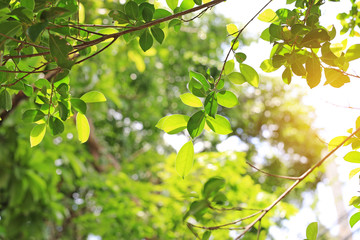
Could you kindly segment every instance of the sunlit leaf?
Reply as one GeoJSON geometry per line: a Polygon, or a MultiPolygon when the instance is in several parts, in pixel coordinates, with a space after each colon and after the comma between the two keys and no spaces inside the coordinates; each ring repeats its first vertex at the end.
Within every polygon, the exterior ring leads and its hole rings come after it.
{"type": "Polygon", "coordinates": [[[349,174],[349,179],[350,179],[356,175],[356,174],[360,172],[360,168],[356,168],[356,169],[351,170],[349,174]]]}
{"type": "Polygon", "coordinates": [[[203,86],[205,90],[205,91],[209,90],[210,86],[208,82],[205,77],[205,75],[204,77],[201,73],[193,72],[195,71],[190,71],[189,74],[189,78],[191,79],[193,78],[200,82],[203,86]]]}
{"type": "Polygon", "coordinates": [[[76,118],[76,127],[78,135],[78,138],[81,143],[83,143],[87,141],[90,135],[90,128],[89,123],[85,115],[79,112],[78,111],[76,118]]]}
{"type": "Polygon", "coordinates": [[[350,82],[350,80],[349,76],[346,75],[339,71],[335,69],[329,68],[324,68],[326,79],[325,85],[328,84],[336,88],[338,88],[342,86],[346,83],[350,82]]]}
{"type": "Polygon", "coordinates": [[[185,115],[178,114],[174,114],[174,115],[167,116],[160,119],[157,124],[156,127],[165,131],[166,133],[171,134],[175,134],[180,132],[186,129],[188,122],[190,118],[189,116],[185,115]]]}
{"type": "Polygon", "coordinates": [[[328,147],[328,151],[331,151],[332,150],[342,143],[347,137],[345,136],[339,136],[334,138],[329,142],[328,147]]]}
{"type": "Polygon", "coordinates": [[[170,9],[174,10],[177,6],[178,4],[178,0],[166,0],[166,2],[170,9]]]}
{"type": "Polygon", "coordinates": [[[217,94],[218,103],[223,106],[229,108],[231,108],[237,105],[238,104],[238,100],[235,94],[230,91],[222,91],[218,93],[217,94]]]}
{"type": "Polygon", "coordinates": [[[230,134],[232,131],[230,123],[226,118],[220,115],[216,115],[215,118],[209,117],[206,118],[206,123],[210,128],[213,131],[218,134],[225,135],[230,134]]]}
{"type": "Polygon", "coordinates": [[[176,170],[179,175],[183,178],[187,175],[188,175],[193,165],[194,157],[194,149],[193,142],[191,141],[189,141],[182,146],[177,155],[176,160],[176,170]]]}
{"type": "Polygon", "coordinates": [[[205,122],[205,115],[204,111],[199,111],[194,114],[193,114],[189,120],[187,125],[187,129],[191,137],[194,138],[200,135],[202,132],[204,128],[205,122]]]}
{"type": "Polygon", "coordinates": [[[90,91],[81,96],[80,99],[86,103],[104,102],[106,101],[105,95],[100,92],[96,91],[90,91]]]}
{"type": "Polygon", "coordinates": [[[316,240],[318,232],[318,224],[317,222],[313,222],[309,224],[306,230],[306,236],[308,240],[316,240]]]}
{"type": "Polygon", "coordinates": [[[230,35],[234,35],[235,34],[239,31],[236,25],[234,24],[228,24],[226,27],[227,31],[230,35]]]}
{"type": "Polygon", "coordinates": [[[226,62],[224,68],[224,73],[227,75],[231,73],[234,69],[234,60],[230,60],[226,62]]]}
{"type": "Polygon", "coordinates": [[[271,23],[269,22],[274,22],[279,19],[278,18],[276,14],[273,10],[269,9],[267,9],[261,13],[258,17],[259,20],[261,21],[271,23]]]}
{"type": "Polygon", "coordinates": [[[87,108],[87,106],[85,102],[81,99],[76,98],[72,98],[71,101],[71,106],[77,111],[83,114],[86,114],[87,108]]]}
{"type": "Polygon", "coordinates": [[[183,103],[189,106],[194,107],[202,107],[203,105],[200,99],[194,95],[190,93],[186,93],[181,95],[180,94],[180,98],[183,103]]]}
{"type": "Polygon", "coordinates": [[[356,213],[351,216],[349,221],[351,228],[360,220],[360,212],[358,212],[356,213]]]}
{"type": "Polygon", "coordinates": [[[360,163],[360,152],[355,151],[351,151],[349,152],[344,156],[344,160],[348,161],[349,162],[356,163],[360,163]]]}
{"type": "Polygon", "coordinates": [[[355,44],[351,46],[350,46],[345,55],[346,60],[348,61],[352,61],[357,59],[360,58],[360,44],[355,44]]]}
{"type": "Polygon", "coordinates": [[[240,64],[240,70],[243,75],[248,83],[255,87],[258,87],[259,83],[259,76],[255,69],[254,70],[251,66],[244,64],[240,64]]]}
{"type": "Polygon", "coordinates": [[[231,73],[227,76],[232,83],[240,85],[241,84],[242,84],[246,82],[245,76],[238,72],[233,72],[231,73]]]}
{"type": "Polygon", "coordinates": [[[35,109],[30,109],[26,111],[23,114],[22,118],[24,122],[35,122],[41,119],[45,116],[45,114],[39,110],[35,109]]]}
{"type": "Polygon", "coordinates": [[[206,98],[204,104],[204,108],[206,113],[210,116],[215,117],[215,115],[217,112],[218,104],[217,100],[217,96],[215,92],[211,92],[206,98]]]}
{"type": "Polygon", "coordinates": [[[46,124],[40,124],[35,126],[34,126],[30,134],[30,141],[31,147],[33,147],[39,144],[43,139],[45,135],[46,129],[46,124]]]}

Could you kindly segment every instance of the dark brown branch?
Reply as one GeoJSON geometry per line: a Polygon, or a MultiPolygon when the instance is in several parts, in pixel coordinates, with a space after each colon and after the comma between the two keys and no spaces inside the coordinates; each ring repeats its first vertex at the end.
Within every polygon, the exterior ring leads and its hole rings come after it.
{"type": "Polygon", "coordinates": [[[274,202],[265,209],[264,210],[258,218],[253,221],[253,222],[246,226],[245,230],[236,238],[237,240],[244,236],[254,225],[258,222],[274,207],[284,198],[304,179],[317,168],[320,166],[331,156],[342,146],[357,133],[360,132],[360,128],[359,128],[344,140],[335,148],[331,151],[323,158],[301,175],[298,180],[291,185],[287,190],[283,192],[284,193],[277,198],[274,202]]]}
{"type": "Polygon", "coordinates": [[[295,177],[287,176],[272,174],[264,171],[256,167],[252,164],[250,162],[246,162],[248,165],[260,172],[272,177],[280,178],[284,179],[293,180],[298,180],[299,178],[300,177],[295,177]]]}

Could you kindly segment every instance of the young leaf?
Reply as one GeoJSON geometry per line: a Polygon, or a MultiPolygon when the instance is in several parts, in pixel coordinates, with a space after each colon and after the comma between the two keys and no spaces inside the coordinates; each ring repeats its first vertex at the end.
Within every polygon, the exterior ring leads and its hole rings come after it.
{"type": "Polygon", "coordinates": [[[351,151],[349,152],[344,156],[344,160],[348,161],[349,162],[356,163],[360,163],[360,152],[355,151],[351,151]]]}
{"type": "Polygon", "coordinates": [[[257,72],[251,66],[244,64],[240,64],[240,70],[243,75],[248,83],[255,87],[258,87],[259,83],[259,76],[257,72]]]}
{"type": "Polygon", "coordinates": [[[160,119],[156,125],[156,127],[164,131],[169,134],[175,134],[180,132],[186,129],[188,122],[190,118],[189,116],[185,115],[178,114],[174,114],[174,115],[167,116],[160,119]]]}
{"type": "Polygon", "coordinates": [[[246,54],[239,52],[237,53],[235,53],[235,57],[236,59],[239,64],[243,63],[246,59],[247,58],[246,54]]]}
{"type": "Polygon", "coordinates": [[[230,34],[228,35],[233,35],[237,33],[238,31],[238,29],[236,25],[234,24],[229,24],[226,26],[227,32],[230,34]]]}
{"type": "Polygon", "coordinates": [[[53,57],[58,65],[59,66],[63,68],[69,69],[73,66],[74,62],[68,58],[68,53],[73,50],[73,48],[66,40],[55,35],[50,35],[49,42],[51,56],[53,57]]]}
{"type": "Polygon", "coordinates": [[[216,115],[215,118],[209,117],[206,118],[206,123],[210,128],[213,131],[218,134],[225,135],[230,134],[232,131],[230,123],[226,118],[220,115],[216,115]]]}
{"type": "Polygon", "coordinates": [[[211,235],[211,231],[205,231],[202,237],[202,240],[209,240],[211,235]]]}
{"type": "Polygon", "coordinates": [[[49,123],[49,127],[52,135],[56,135],[62,133],[64,130],[64,125],[62,121],[56,117],[52,116],[50,116],[49,123]]]}
{"type": "Polygon", "coordinates": [[[350,179],[358,173],[360,172],[360,168],[356,168],[356,169],[351,170],[349,174],[349,179],[350,179]]]}
{"type": "Polygon", "coordinates": [[[42,124],[34,126],[30,134],[30,141],[31,147],[33,147],[39,144],[43,139],[45,135],[46,129],[46,124],[42,124]]]}
{"type": "Polygon", "coordinates": [[[357,59],[360,58],[360,44],[355,44],[351,46],[350,47],[347,51],[345,55],[346,61],[352,61],[357,59]]]}
{"type": "Polygon", "coordinates": [[[282,75],[282,81],[283,79],[284,83],[289,84],[291,83],[292,75],[292,73],[289,67],[286,67],[282,75]]]}
{"type": "Polygon", "coordinates": [[[360,220],[360,212],[358,212],[356,213],[351,216],[349,221],[351,228],[360,220]]]}
{"type": "Polygon", "coordinates": [[[267,9],[261,13],[258,17],[259,20],[265,22],[272,23],[270,22],[274,22],[279,19],[278,18],[275,12],[274,11],[270,9],[267,9]]]}
{"type": "Polygon", "coordinates": [[[334,138],[329,142],[328,147],[328,151],[330,151],[334,149],[335,148],[347,138],[346,136],[339,136],[334,138]]]}
{"type": "Polygon", "coordinates": [[[177,6],[178,4],[178,0],[166,0],[166,2],[170,9],[174,10],[177,6]]]}
{"type": "Polygon", "coordinates": [[[83,114],[86,114],[87,107],[85,102],[83,100],[76,98],[72,98],[71,101],[71,106],[77,111],[83,114]]]}
{"type": "Polygon", "coordinates": [[[87,119],[85,115],[80,112],[78,112],[76,118],[76,125],[78,136],[79,141],[82,143],[86,142],[88,140],[90,133],[90,127],[87,119]]]}
{"type": "Polygon", "coordinates": [[[106,101],[105,95],[100,92],[96,91],[90,91],[81,96],[80,99],[86,103],[104,102],[106,101]]]}
{"type": "Polygon", "coordinates": [[[200,135],[204,128],[205,122],[205,115],[204,111],[199,111],[192,115],[192,116],[189,120],[187,125],[187,129],[191,137],[194,138],[200,135]]]}
{"type": "Polygon", "coordinates": [[[161,44],[162,44],[163,41],[165,36],[163,30],[158,27],[152,27],[151,30],[152,35],[154,36],[155,40],[161,44]]]}
{"type": "Polygon", "coordinates": [[[175,165],[176,163],[176,170],[179,175],[184,179],[185,176],[188,175],[193,165],[194,155],[194,147],[192,141],[189,141],[182,146],[177,155],[175,165]]]}
{"type": "Polygon", "coordinates": [[[211,92],[206,98],[204,104],[205,111],[209,116],[214,117],[216,116],[218,106],[217,99],[215,92],[211,92]]]}
{"type": "Polygon", "coordinates": [[[141,36],[140,35],[139,43],[143,51],[145,52],[152,47],[153,43],[153,39],[149,31],[150,30],[145,30],[141,36]]]}
{"type": "Polygon", "coordinates": [[[188,85],[188,90],[189,88],[190,92],[196,96],[201,97],[205,97],[206,95],[206,91],[203,85],[199,81],[192,77],[188,85]]]}
{"type": "Polygon", "coordinates": [[[313,222],[309,224],[306,230],[306,236],[308,240],[316,240],[318,232],[318,224],[317,222],[313,222]]]}
{"type": "Polygon", "coordinates": [[[204,185],[204,186],[202,190],[202,194],[205,199],[207,199],[215,195],[219,190],[225,186],[225,179],[221,177],[213,177],[209,179],[208,180],[204,185]]]}
{"type": "Polygon", "coordinates": [[[218,103],[223,106],[229,108],[231,108],[237,105],[238,104],[238,100],[235,94],[229,91],[222,91],[218,93],[217,92],[218,103]]]}
{"type": "Polygon", "coordinates": [[[226,62],[224,68],[224,73],[227,75],[231,73],[234,69],[234,60],[230,60],[226,62]]]}
{"type": "Polygon", "coordinates": [[[10,94],[9,93],[5,88],[0,94],[0,110],[1,108],[6,110],[7,111],[11,110],[12,106],[12,99],[10,94]]]}
{"type": "Polygon", "coordinates": [[[183,103],[189,106],[194,107],[202,107],[203,105],[200,99],[194,95],[190,93],[186,93],[181,95],[180,94],[180,98],[183,103]]]}
{"type": "Polygon", "coordinates": [[[233,72],[231,73],[227,76],[232,83],[240,85],[241,84],[242,84],[246,82],[245,76],[238,72],[233,72]]]}

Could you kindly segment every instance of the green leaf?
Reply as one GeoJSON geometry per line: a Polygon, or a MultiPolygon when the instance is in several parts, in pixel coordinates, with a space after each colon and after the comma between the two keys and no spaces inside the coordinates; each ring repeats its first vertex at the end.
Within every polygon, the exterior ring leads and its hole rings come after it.
{"type": "Polygon", "coordinates": [[[148,22],[152,21],[154,12],[152,8],[151,10],[151,8],[146,6],[146,7],[143,8],[142,12],[142,16],[145,21],[148,22]]]}
{"type": "Polygon", "coordinates": [[[175,134],[180,132],[187,128],[188,120],[189,122],[190,117],[186,115],[176,114],[168,116],[167,116],[160,119],[156,125],[156,127],[164,131],[169,134],[175,134]]]}
{"type": "Polygon", "coordinates": [[[225,204],[225,203],[227,200],[227,198],[224,193],[220,192],[218,192],[213,198],[211,201],[217,204],[221,205],[225,204]]]}
{"type": "Polygon", "coordinates": [[[95,91],[90,91],[81,96],[80,99],[86,103],[92,103],[101,102],[105,102],[106,100],[105,96],[101,92],[95,91]]]}
{"type": "Polygon", "coordinates": [[[134,1],[130,1],[126,3],[125,8],[125,12],[128,17],[132,19],[137,19],[137,18],[139,15],[139,8],[136,2],[134,1]]]}
{"type": "Polygon", "coordinates": [[[202,240],[209,240],[211,235],[211,231],[205,231],[202,237],[202,240]]]}
{"type": "Polygon", "coordinates": [[[360,203],[360,197],[358,196],[354,196],[350,199],[349,204],[349,206],[359,207],[358,206],[360,203]]]}
{"type": "Polygon", "coordinates": [[[118,10],[111,10],[109,13],[109,17],[113,18],[113,20],[118,21],[119,24],[122,24],[129,23],[129,19],[127,15],[123,12],[118,10]]]}
{"type": "Polygon", "coordinates": [[[360,163],[360,152],[355,151],[351,151],[344,156],[344,160],[348,161],[349,162],[356,163],[360,163]]]}
{"type": "Polygon", "coordinates": [[[189,106],[194,107],[202,107],[203,105],[200,99],[194,95],[190,93],[186,93],[181,95],[180,94],[180,98],[183,103],[189,106]]]}
{"type": "Polygon", "coordinates": [[[248,83],[255,87],[258,87],[259,83],[259,76],[257,72],[251,66],[244,64],[240,64],[240,70],[243,75],[248,83]]]}
{"type": "Polygon", "coordinates": [[[156,9],[154,13],[154,14],[153,18],[156,19],[158,19],[170,16],[173,15],[170,12],[164,9],[156,9]]]}
{"type": "Polygon", "coordinates": [[[224,73],[227,75],[231,73],[234,69],[234,60],[230,60],[226,62],[224,68],[224,73]]]}
{"type": "Polygon", "coordinates": [[[200,135],[202,132],[204,128],[205,124],[205,115],[204,111],[199,111],[194,114],[193,114],[189,120],[187,125],[187,129],[191,137],[194,138],[200,135]]]}
{"type": "Polygon", "coordinates": [[[239,52],[237,53],[235,53],[235,57],[236,59],[239,64],[243,63],[246,59],[247,58],[246,54],[239,52]]]}
{"type": "Polygon", "coordinates": [[[42,79],[44,78],[37,80],[34,84],[36,88],[41,89],[44,87],[47,89],[50,89],[51,87],[49,81],[46,79],[42,79]]]}
{"type": "Polygon", "coordinates": [[[272,60],[271,59],[267,59],[265,60],[261,63],[260,68],[265,72],[272,72],[277,70],[278,68],[273,67],[272,62],[272,60]]]}
{"type": "Polygon", "coordinates": [[[165,36],[163,30],[158,27],[152,27],[151,30],[152,35],[154,36],[155,40],[161,44],[162,44],[163,41],[165,36]]]}
{"type": "Polygon", "coordinates": [[[289,67],[286,67],[283,73],[282,74],[282,80],[285,82],[283,83],[289,84],[291,83],[292,75],[292,73],[289,67]]]}
{"type": "Polygon", "coordinates": [[[36,41],[38,37],[48,25],[48,22],[46,21],[38,23],[32,25],[27,29],[27,33],[32,42],[36,42],[36,41]]]}
{"type": "Polygon", "coordinates": [[[206,118],[206,122],[210,129],[216,133],[218,134],[225,135],[230,134],[232,131],[230,123],[226,118],[220,115],[216,115],[215,118],[209,117],[206,118]]]}
{"type": "Polygon", "coordinates": [[[267,9],[261,13],[258,17],[259,20],[264,22],[268,22],[269,23],[274,22],[278,20],[278,18],[276,14],[273,10],[269,9],[267,9]]]}
{"type": "Polygon", "coordinates": [[[64,130],[64,125],[62,121],[56,117],[52,116],[50,116],[49,123],[49,127],[52,135],[56,135],[62,133],[64,130]]]}
{"type": "Polygon", "coordinates": [[[229,108],[231,108],[237,105],[238,104],[238,100],[235,94],[229,91],[222,91],[218,93],[217,94],[218,103],[223,106],[229,108]]]}
{"type": "Polygon", "coordinates": [[[202,4],[202,0],[194,0],[194,1],[197,5],[201,5],[202,4]]]}
{"type": "Polygon", "coordinates": [[[61,119],[61,120],[66,121],[69,115],[69,108],[62,102],[58,102],[59,114],[59,115],[61,119]]]}
{"type": "Polygon", "coordinates": [[[183,11],[193,8],[194,6],[195,5],[193,0],[183,0],[180,6],[180,7],[182,10],[183,11]]]}
{"type": "Polygon", "coordinates": [[[25,122],[35,122],[41,119],[45,116],[45,114],[39,110],[35,109],[29,109],[23,113],[22,120],[25,122]]]}
{"type": "Polygon", "coordinates": [[[309,224],[306,230],[306,236],[308,240],[316,240],[318,232],[318,224],[317,222],[313,222],[309,224]]]}
{"type": "Polygon", "coordinates": [[[187,175],[188,175],[193,165],[194,157],[194,149],[193,142],[191,141],[189,141],[182,146],[178,153],[176,157],[176,163],[175,161],[176,166],[176,170],[179,175],[183,178],[187,175]]]}
{"type": "Polygon", "coordinates": [[[166,0],[166,2],[170,9],[174,10],[178,5],[178,0],[166,0]]]}
{"type": "MultiPolygon", "coordinates": [[[[13,37],[18,34],[21,30],[21,23],[17,21],[6,21],[1,23],[0,24],[0,32],[9,37],[13,37]]],[[[3,36],[0,36],[0,49],[2,48],[5,43],[8,39],[3,36]]]]}
{"type": "Polygon", "coordinates": [[[190,92],[196,96],[201,97],[205,97],[206,95],[206,91],[203,85],[199,81],[192,77],[188,85],[188,90],[189,88],[190,92]]]}
{"type": "Polygon", "coordinates": [[[43,139],[45,135],[46,129],[46,124],[42,124],[34,126],[30,134],[30,141],[31,147],[33,147],[39,144],[43,139]]]}
{"type": "Polygon", "coordinates": [[[284,65],[287,61],[287,59],[283,56],[279,55],[275,55],[271,58],[272,64],[272,66],[275,68],[279,68],[284,65]]]}
{"type": "Polygon", "coordinates": [[[221,177],[213,177],[209,179],[208,180],[204,185],[204,186],[202,190],[202,194],[205,199],[207,199],[213,196],[221,189],[225,186],[225,179],[221,177]]]}
{"type": "Polygon", "coordinates": [[[355,44],[351,46],[350,46],[345,55],[346,62],[347,61],[352,61],[357,59],[360,58],[360,44],[355,44]]]}
{"type": "Polygon", "coordinates": [[[349,174],[349,179],[350,179],[356,175],[356,174],[360,172],[360,168],[356,168],[352,170],[351,170],[349,174]]]}
{"type": "Polygon", "coordinates": [[[341,72],[331,68],[324,68],[326,80],[325,85],[328,84],[329,84],[333,87],[338,88],[342,86],[346,83],[350,82],[350,80],[349,76],[345,75],[341,72]]]}
{"type": "Polygon", "coordinates": [[[193,72],[195,71],[190,71],[189,74],[189,78],[191,79],[193,78],[200,82],[203,86],[206,92],[207,91],[210,89],[210,85],[207,81],[205,77],[205,75],[204,77],[201,73],[193,72]]]}
{"type": "Polygon", "coordinates": [[[228,24],[227,26],[226,24],[227,33],[228,31],[229,35],[233,35],[237,33],[239,31],[236,25],[234,24],[228,24]]]}
{"type": "Polygon", "coordinates": [[[5,88],[0,94],[0,109],[6,109],[4,110],[8,111],[12,109],[12,100],[11,96],[7,90],[5,88]]]}
{"type": "Polygon", "coordinates": [[[245,83],[246,81],[245,77],[240,73],[238,72],[233,72],[231,73],[227,76],[232,83],[240,85],[241,84],[245,83]]]}
{"type": "Polygon", "coordinates": [[[55,35],[50,35],[49,41],[50,51],[51,54],[54,59],[58,65],[59,66],[66,69],[71,69],[74,63],[73,61],[69,59],[68,55],[73,49],[73,48],[66,40],[55,35]]]}
{"type": "Polygon", "coordinates": [[[21,6],[27,8],[32,11],[34,10],[35,4],[34,0],[20,0],[21,6]]]}
{"type": "Polygon", "coordinates": [[[216,116],[218,106],[216,94],[215,92],[211,92],[206,98],[204,104],[205,112],[210,116],[215,117],[215,114],[216,116]]]}
{"type": "Polygon", "coordinates": [[[139,42],[140,45],[143,51],[145,52],[152,47],[153,43],[153,39],[149,31],[149,30],[146,29],[142,34],[140,37],[139,42]]]}
{"type": "Polygon", "coordinates": [[[269,32],[271,37],[279,39],[282,39],[282,33],[283,31],[281,26],[276,24],[271,24],[269,28],[269,32]]]}
{"type": "Polygon", "coordinates": [[[325,29],[315,29],[306,34],[301,42],[301,43],[304,47],[313,48],[320,48],[322,43],[330,40],[330,37],[328,33],[325,29]]]}
{"type": "Polygon", "coordinates": [[[195,218],[195,219],[199,221],[201,218],[206,212],[209,206],[209,202],[207,200],[203,199],[204,200],[199,200],[192,202],[188,211],[184,216],[183,219],[184,221],[189,215],[193,215],[195,218]]]}
{"type": "Polygon", "coordinates": [[[311,88],[313,88],[317,86],[320,83],[321,79],[321,73],[322,69],[320,65],[320,62],[317,56],[315,54],[311,57],[307,58],[306,65],[305,63],[307,73],[306,77],[308,86],[311,88]]]}
{"type": "Polygon", "coordinates": [[[360,220],[360,212],[358,212],[356,213],[351,216],[349,221],[351,228],[360,220]]]}
{"type": "Polygon", "coordinates": [[[61,83],[56,89],[56,91],[60,94],[62,98],[67,98],[69,94],[69,85],[65,83],[61,83]]]}
{"type": "Polygon", "coordinates": [[[181,24],[182,23],[180,19],[173,19],[169,22],[168,26],[169,28],[174,27],[175,31],[178,32],[180,30],[181,24]]]}
{"type": "Polygon", "coordinates": [[[73,108],[77,111],[83,114],[86,114],[87,108],[86,103],[82,100],[77,98],[73,98],[70,100],[71,102],[72,109],[73,108]]]}
{"type": "Polygon", "coordinates": [[[89,123],[85,115],[79,112],[78,111],[76,118],[76,127],[78,135],[78,138],[81,143],[83,143],[87,141],[90,135],[90,128],[89,123]]]}

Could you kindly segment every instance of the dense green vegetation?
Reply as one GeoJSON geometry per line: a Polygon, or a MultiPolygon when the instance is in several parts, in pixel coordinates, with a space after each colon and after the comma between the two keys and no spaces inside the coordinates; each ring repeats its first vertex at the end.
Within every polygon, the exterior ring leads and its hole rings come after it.
{"type": "MultiPolygon", "coordinates": [[[[270,26],[261,34],[261,38],[274,44],[270,57],[260,67],[266,72],[282,69],[282,80],[262,77],[246,61],[246,53],[241,52],[241,47],[252,41],[241,36],[242,31],[228,19],[212,12],[202,14],[224,0],[207,1],[195,0],[166,0],[167,6],[151,1],[139,0],[123,2],[61,0],[57,1],[5,0],[0,2],[0,110],[0,239],[85,239],[92,234],[107,239],[209,239],[210,235],[215,239],[233,239],[245,234],[244,239],[265,239],[271,226],[295,214],[301,205],[301,191],[312,191],[323,175],[317,171],[308,175],[326,159],[315,165],[321,158],[323,144],[316,140],[317,132],[312,128],[311,108],[298,104],[302,96],[297,91],[285,90],[284,83],[289,84],[295,75],[303,77],[311,88],[319,85],[323,69],[327,84],[338,88],[350,80],[347,70],[350,62],[360,57],[359,46],[331,45],[336,33],[335,28],[327,29],[320,25],[321,7],[326,2],[310,0],[287,1],[289,9],[265,10],[258,17],[270,26]],[[218,152],[219,146],[232,140],[247,146],[240,151],[218,152]],[[183,145],[165,142],[172,133],[183,145]],[[254,165],[260,166],[267,174],[255,172],[254,165]],[[176,156],[171,144],[181,147],[176,156]],[[290,193],[294,181],[301,184],[290,193]],[[276,200],[288,188],[283,199],[276,200]]],[[[351,14],[339,14],[344,28],[341,32],[356,35],[357,6],[355,2],[351,14]]],[[[335,147],[346,142],[357,150],[358,135],[352,130],[354,138],[338,137],[329,145],[335,147]]],[[[306,235],[308,239],[316,239],[317,224],[310,224],[306,235]]],[[[344,159],[353,162],[359,162],[356,150],[344,159]]],[[[358,215],[353,216],[351,225],[356,224],[358,215]]],[[[352,204],[358,206],[358,198],[354,198],[352,204]]]]}

